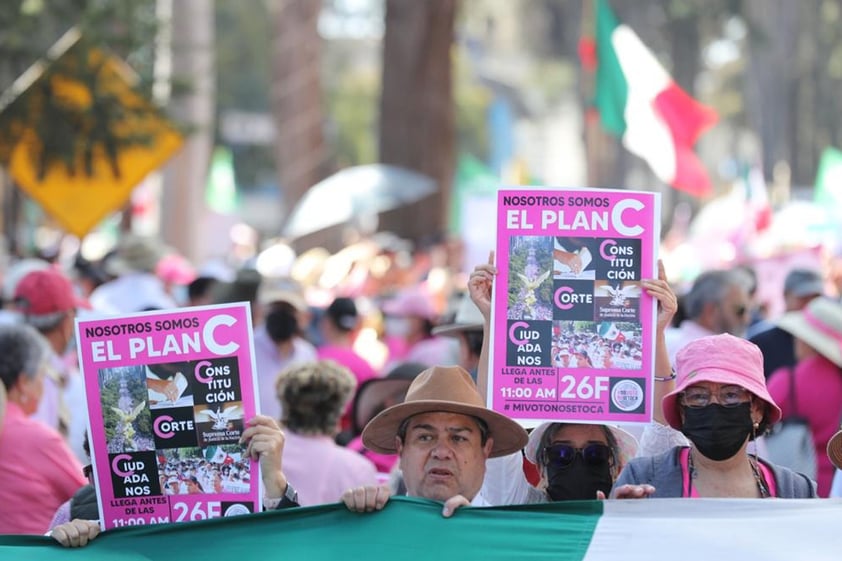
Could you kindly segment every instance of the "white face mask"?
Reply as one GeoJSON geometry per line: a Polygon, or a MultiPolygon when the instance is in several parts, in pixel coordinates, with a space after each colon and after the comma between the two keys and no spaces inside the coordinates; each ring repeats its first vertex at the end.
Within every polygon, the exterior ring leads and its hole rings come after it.
{"type": "Polygon", "coordinates": [[[411,328],[411,322],[410,318],[404,317],[386,317],[384,323],[384,330],[387,336],[404,338],[409,335],[411,328]]]}

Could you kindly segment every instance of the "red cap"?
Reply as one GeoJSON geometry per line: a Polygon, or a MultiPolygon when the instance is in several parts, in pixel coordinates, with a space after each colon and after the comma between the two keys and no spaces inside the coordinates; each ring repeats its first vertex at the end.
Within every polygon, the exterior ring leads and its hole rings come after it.
{"type": "Polygon", "coordinates": [[[48,269],[32,271],[24,276],[17,285],[14,297],[15,306],[23,315],[40,316],[73,310],[79,307],[84,307],[84,302],[77,298],[71,281],[57,269],[49,268],[48,269]]]}

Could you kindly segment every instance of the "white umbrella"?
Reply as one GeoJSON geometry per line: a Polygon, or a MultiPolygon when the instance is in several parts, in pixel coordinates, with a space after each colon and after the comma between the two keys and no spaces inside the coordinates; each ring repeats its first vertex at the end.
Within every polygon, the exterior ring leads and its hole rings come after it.
{"type": "Polygon", "coordinates": [[[374,215],[413,203],[434,193],[437,187],[436,182],[427,176],[396,166],[381,164],[371,164],[346,168],[311,187],[290,214],[283,232],[285,237],[294,239],[335,225],[342,224],[362,215],[374,215]]]}

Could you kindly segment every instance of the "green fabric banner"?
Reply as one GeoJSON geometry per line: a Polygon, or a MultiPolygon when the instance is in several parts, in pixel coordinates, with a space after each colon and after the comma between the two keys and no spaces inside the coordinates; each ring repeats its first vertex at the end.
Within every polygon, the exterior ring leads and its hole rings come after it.
{"type": "Polygon", "coordinates": [[[293,509],[205,521],[115,529],[102,534],[84,549],[65,549],[46,536],[0,536],[0,559],[16,561],[82,559],[89,561],[191,560],[296,559],[315,561],[359,558],[368,561],[469,559],[498,560],[528,559],[581,560],[584,556],[604,506],[598,501],[566,502],[508,507],[459,509],[451,519],[441,517],[442,504],[421,499],[394,497],[383,511],[363,514],[349,512],[342,504],[293,509]]]}

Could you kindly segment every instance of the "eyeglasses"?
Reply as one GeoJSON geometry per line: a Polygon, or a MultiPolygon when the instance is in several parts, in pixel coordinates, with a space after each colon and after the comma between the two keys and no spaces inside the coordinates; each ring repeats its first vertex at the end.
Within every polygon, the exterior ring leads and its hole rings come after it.
{"type": "MultiPolygon", "coordinates": [[[[717,393],[716,402],[725,407],[734,407],[751,400],[751,394],[748,390],[736,385],[728,385],[720,387],[717,393]]],[[[703,387],[690,387],[680,394],[682,404],[687,407],[696,408],[704,407],[710,404],[712,400],[712,393],[709,388],[703,387]]]]}
{"type": "Polygon", "coordinates": [[[577,455],[581,455],[584,462],[589,466],[596,467],[604,465],[610,461],[612,454],[610,447],[604,444],[591,444],[582,448],[578,448],[565,444],[556,444],[544,448],[544,454],[548,464],[552,464],[558,467],[565,468],[570,466],[574,461],[577,455]]]}

